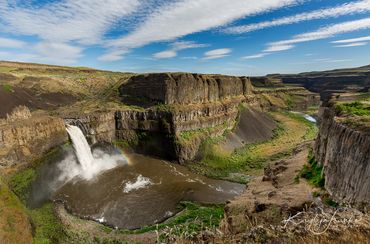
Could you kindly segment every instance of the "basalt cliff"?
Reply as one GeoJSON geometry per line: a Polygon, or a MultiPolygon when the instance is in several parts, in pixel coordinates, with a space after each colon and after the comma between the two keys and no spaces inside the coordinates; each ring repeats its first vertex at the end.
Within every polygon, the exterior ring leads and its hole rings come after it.
{"type": "Polygon", "coordinates": [[[314,151],[317,162],[323,165],[324,169],[323,173],[325,176],[325,187],[330,194],[338,201],[344,203],[355,204],[359,206],[370,203],[370,182],[369,178],[370,172],[370,137],[369,122],[368,118],[361,122],[361,126],[356,125],[354,122],[342,117],[337,111],[333,102],[326,103],[328,104],[320,109],[320,116],[319,123],[320,128],[314,148],[314,151]]]}
{"type": "MultiPolygon", "coordinates": [[[[250,117],[251,125],[256,124],[258,120],[256,116],[263,111],[284,108],[304,108],[318,103],[318,95],[300,87],[272,89],[264,89],[254,88],[248,77],[238,77],[219,75],[207,75],[183,73],[164,73],[160,74],[151,74],[137,75],[122,81],[119,87],[119,98],[124,105],[116,108],[93,109],[93,111],[82,112],[80,108],[56,111],[54,117],[42,117],[30,120],[30,127],[34,129],[29,133],[16,131],[26,128],[20,123],[1,127],[4,140],[10,132],[15,136],[6,140],[9,145],[3,146],[3,158],[9,158],[18,161],[32,149],[24,149],[23,144],[38,146],[40,136],[48,137],[42,140],[51,143],[45,143],[39,153],[66,140],[63,121],[78,125],[92,142],[125,142],[140,152],[152,154],[182,163],[192,160],[196,157],[202,142],[208,137],[222,135],[236,126],[240,112],[239,104],[246,104],[255,116],[250,117]],[[17,149],[12,149],[14,144],[18,145],[17,149]],[[33,132],[39,136],[33,136],[33,132]]],[[[3,166],[13,164],[9,160],[2,162],[3,166]]],[[[270,124],[268,131],[274,129],[270,124]]],[[[245,141],[251,141],[247,137],[245,141]]]]}

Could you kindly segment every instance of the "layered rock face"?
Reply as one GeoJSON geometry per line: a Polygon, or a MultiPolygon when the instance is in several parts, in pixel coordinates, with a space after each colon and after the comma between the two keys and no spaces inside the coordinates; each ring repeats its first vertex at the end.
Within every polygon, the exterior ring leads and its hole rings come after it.
{"type": "Polygon", "coordinates": [[[42,156],[42,154],[54,147],[63,143],[68,140],[68,136],[66,132],[63,119],[52,117],[40,117],[34,118],[32,117],[24,120],[14,121],[10,124],[7,124],[0,126],[0,168],[8,167],[16,165],[24,165],[28,163],[32,160],[42,156]]]}
{"type": "Polygon", "coordinates": [[[245,77],[237,77],[217,75],[205,75],[185,73],[165,73],[161,74],[146,74],[133,77],[125,84],[120,87],[120,95],[141,96],[166,104],[187,104],[211,102],[219,101],[231,97],[252,94],[252,86],[250,80],[245,77]]]}
{"type": "Polygon", "coordinates": [[[170,109],[165,113],[154,113],[150,111],[137,115],[127,116],[117,116],[118,125],[117,131],[119,138],[124,139],[131,136],[127,133],[133,134],[128,130],[163,131],[172,141],[174,159],[182,163],[194,159],[202,143],[206,137],[221,135],[228,129],[232,129],[237,120],[239,110],[237,106],[241,103],[256,104],[257,100],[253,92],[253,87],[249,79],[245,77],[237,77],[218,75],[207,75],[183,73],[175,73],[171,74],[166,73],[162,74],[148,74],[131,77],[127,83],[123,84],[120,88],[120,93],[122,97],[139,97],[144,100],[167,105],[170,109]],[[181,135],[184,132],[194,133],[194,135],[184,141],[181,135]]]}
{"type": "Polygon", "coordinates": [[[370,134],[365,131],[358,131],[340,122],[336,119],[334,109],[330,107],[322,107],[320,113],[320,130],[315,145],[315,154],[316,160],[324,166],[325,182],[325,187],[329,192],[337,201],[354,204],[370,203],[370,134]]]}
{"type": "Polygon", "coordinates": [[[79,127],[88,138],[93,143],[101,141],[108,142],[113,142],[115,139],[115,111],[97,111],[97,112],[86,114],[72,114],[63,116],[66,123],[75,125],[79,127]]]}
{"type": "Polygon", "coordinates": [[[195,158],[202,143],[207,137],[221,135],[227,130],[234,128],[239,114],[239,105],[243,103],[255,108],[269,109],[273,106],[277,108],[287,106],[284,100],[287,96],[302,97],[302,104],[310,104],[312,94],[303,88],[287,88],[255,90],[247,77],[237,77],[218,75],[207,75],[183,73],[176,73],[172,74],[164,73],[162,74],[148,74],[133,76],[119,88],[122,99],[131,98],[140,104],[144,103],[158,105],[145,110],[128,109],[115,111],[114,119],[115,121],[116,139],[128,141],[141,141],[149,135],[159,141],[170,152],[166,154],[172,159],[182,163],[195,158]],[[260,101],[267,97],[271,99],[265,104],[260,101]],[[187,133],[186,140],[183,139],[182,133],[187,133]]]}

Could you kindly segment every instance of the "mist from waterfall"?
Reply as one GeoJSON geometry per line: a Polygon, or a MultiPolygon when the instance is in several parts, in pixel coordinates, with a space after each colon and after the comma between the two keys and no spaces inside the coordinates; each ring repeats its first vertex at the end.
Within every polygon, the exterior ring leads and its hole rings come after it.
{"type": "Polygon", "coordinates": [[[99,178],[99,174],[122,165],[126,165],[128,162],[127,158],[121,152],[110,145],[99,147],[95,147],[92,151],[82,131],[77,126],[67,125],[66,128],[72,142],[73,148],[69,147],[62,149],[62,154],[54,164],[44,164],[38,171],[38,175],[36,180],[31,187],[32,194],[27,204],[31,207],[41,207],[45,200],[50,199],[53,195],[56,192],[69,182],[76,183],[83,181],[89,184],[93,184],[99,178]]]}
{"type": "Polygon", "coordinates": [[[120,154],[109,154],[101,150],[97,149],[92,152],[90,147],[83,133],[78,126],[68,125],[67,124],[66,129],[71,139],[77,160],[72,156],[74,155],[69,155],[57,165],[62,172],[61,176],[60,174],[59,180],[64,181],[68,181],[76,177],[82,178],[86,180],[90,180],[100,173],[113,168],[117,167],[119,165],[126,164],[127,160],[124,155],[120,154]]]}

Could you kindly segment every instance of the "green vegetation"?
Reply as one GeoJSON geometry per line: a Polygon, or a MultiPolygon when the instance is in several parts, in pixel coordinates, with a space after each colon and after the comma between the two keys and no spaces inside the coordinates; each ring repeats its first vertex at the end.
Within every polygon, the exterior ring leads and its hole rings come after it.
{"type": "Polygon", "coordinates": [[[15,194],[10,190],[5,182],[4,182],[0,176],[0,238],[3,242],[1,243],[28,243],[32,240],[31,230],[25,208],[15,194]],[[22,235],[18,234],[22,232],[22,235]]]}
{"type": "Polygon", "coordinates": [[[241,183],[246,183],[249,177],[240,177],[240,175],[235,173],[249,174],[257,171],[258,172],[264,168],[268,162],[278,160],[291,154],[294,148],[305,140],[311,140],[315,138],[317,133],[317,129],[315,124],[308,121],[300,115],[286,112],[288,113],[274,113],[273,115],[280,123],[277,129],[275,129],[273,138],[267,141],[253,144],[249,144],[241,148],[234,151],[231,155],[222,151],[217,144],[219,138],[205,140],[201,148],[203,158],[201,162],[192,163],[187,165],[191,170],[205,175],[212,178],[228,180],[241,183]],[[239,176],[235,178],[233,175],[239,176]]]}
{"type": "Polygon", "coordinates": [[[305,112],[307,114],[311,116],[313,116],[317,114],[319,109],[319,105],[315,105],[317,106],[309,106],[305,112]]]}
{"type": "Polygon", "coordinates": [[[30,168],[15,174],[10,178],[9,185],[13,192],[24,202],[27,200],[31,183],[35,180],[36,176],[36,171],[32,168],[30,168]]]}
{"type": "Polygon", "coordinates": [[[34,244],[60,243],[65,237],[64,229],[62,224],[56,216],[55,216],[52,203],[46,203],[42,208],[31,210],[29,212],[34,229],[35,227],[34,240],[34,244]]]}
{"type": "MultiPolygon", "coordinates": [[[[178,207],[179,213],[160,224],[147,226],[137,230],[119,230],[119,233],[124,235],[135,234],[140,234],[155,231],[158,235],[158,242],[166,240],[170,241],[177,237],[186,238],[190,238],[205,230],[215,230],[218,226],[224,214],[224,204],[208,204],[204,205],[191,202],[181,202],[178,207]]],[[[100,230],[107,234],[113,234],[116,230],[107,226],[99,225],[100,230]]]]}
{"type": "Polygon", "coordinates": [[[297,113],[287,112],[284,114],[295,120],[300,122],[301,123],[306,125],[307,129],[307,130],[305,134],[302,139],[305,140],[314,140],[316,137],[318,132],[318,128],[315,123],[309,121],[300,114],[297,113]]]}
{"type": "Polygon", "coordinates": [[[299,178],[303,178],[307,180],[310,184],[316,187],[323,188],[324,188],[325,184],[325,179],[323,173],[323,167],[319,165],[317,161],[315,159],[312,150],[309,152],[308,159],[308,164],[304,165],[303,169],[300,172],[297,178],[295,179],[299,180],[299,178]]]}
{"type": "MultiPolygon", "coordinates": [[[[43,207],[36,209],[27,209],[22,205],[24,211],[30,217],[26,219],[30,221],[34,230],[34,243],[58,243],[65,238],[63,231],[63,227],[60,221],[56,217],[54,213],[52,203],[46,203],[43,207]]],[[[35,168],[37,166],[44,163],[48,163],[60,152],[60,148],[56,148],[43,155],[40,159],[35,160],[31,163],[31,167],[20,171],[14,174],[9,178],[8,182],[9,186],[12,190],[24,204],[25,204],[29,196],[29,192],[32,182],[36,179],[37,175],[35,168]]]]}
{"type": "Polygon", "coordinates": [[[13,92],[13,87],[11,85],[7,84],[3,84],[3,89],[4,91],[9,93],[12,92],[13,92]]]}
{"type": "Polygon", "coordinates": [[[313,197],[318,198],[316,197],[320,197],[323,203],[326,205],[334,208],[338,208],[339,206],[339,204],[332,199],[330,195],[324,190],[326,189],[321,189],[320,191],[316,191],[312,193],[313,197]]]}
{"type": "Polygon", "coordinates": [[[224,205],[220,204],[202,205],[196,203],[190,202],[181,202],[179,206],[181,212],[173,217],[164,222],[160,224],[155,225],[142,228],[131,232],[136,234],[140,233],[144,233],[149,231],[162,230],[166,228],[170,228],[175,227],[185,230],[193,232],[198,232],[207,228],[213,228],[218,226],[224,214],[224,205]]]}
{"type": "Polygon", "coordinates": [[[339,114],[343,114],[361,116],[370,116],[370,105],[359,101],[355,101],[357,102],[347,103],[337,104],[336,107],[336,109],[339,114]]]}
{"type": "Polygon", "coordinates": [[[330,198],[325,198],[323,202],[325,202],[323,203],[331,207],[336,208],[340,205],[332,199],[330,198]]]}
{"type": "Polygon", "coordinates": [[[209,127],[201,129],[190,131],[184,131],[179,134],[180,143],[184,143],[191,142],[192,139],[198,136],[202,136],[203,135],[208,136],[207,140],[205,141],[215,143],[216,141],[218,142],[221,140],[225,139],[225,137],[229,130],[225,129],[229,126],[228,125],[225,121],[225,123],[213,127],[209,127]],[[221,130],[225,130],[224,136],[209,138],[210,134],[211,136],[214,131],[218,131],[221,130]]]}
{"type": "Polygon", "coordinates": [[[158,103],[152,107],[158,111],[163,112],[171,112],[173,109],[174,108],[170,105],[165,104],[161,103],[158,103]]]}

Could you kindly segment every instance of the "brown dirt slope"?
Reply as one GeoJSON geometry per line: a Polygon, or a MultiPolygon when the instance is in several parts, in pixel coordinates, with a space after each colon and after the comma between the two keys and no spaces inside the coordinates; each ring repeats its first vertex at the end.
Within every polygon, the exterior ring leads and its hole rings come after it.
{"type": "Polygon", "coordinates": [[[76,101],[75,97],[69,94],[65,94],[58,92],[38,94],[31,90],[26,88],[12,87],[10,91],[0,87],[0,118],[5,118],[7,113],[8,115],[14,108],[21,105],[27,106],[30,110],[45,109],[54,109],[60,106],[64,106],[72,103],[76,101]]]}
{"type": "Polygon", "coordinates": [[[49,110],[68,105],[78,100],[84,100],[88,99],[93,100],[101,99],[105,100],[115,96],[118,91],[118,86],[132,75],[127,73],[104,71],[81,67],[69,67],[22,63],[0,61],[0,118],[3,117],[15,107],[23,104],[33,110],[40,109],[49,110]]]}

